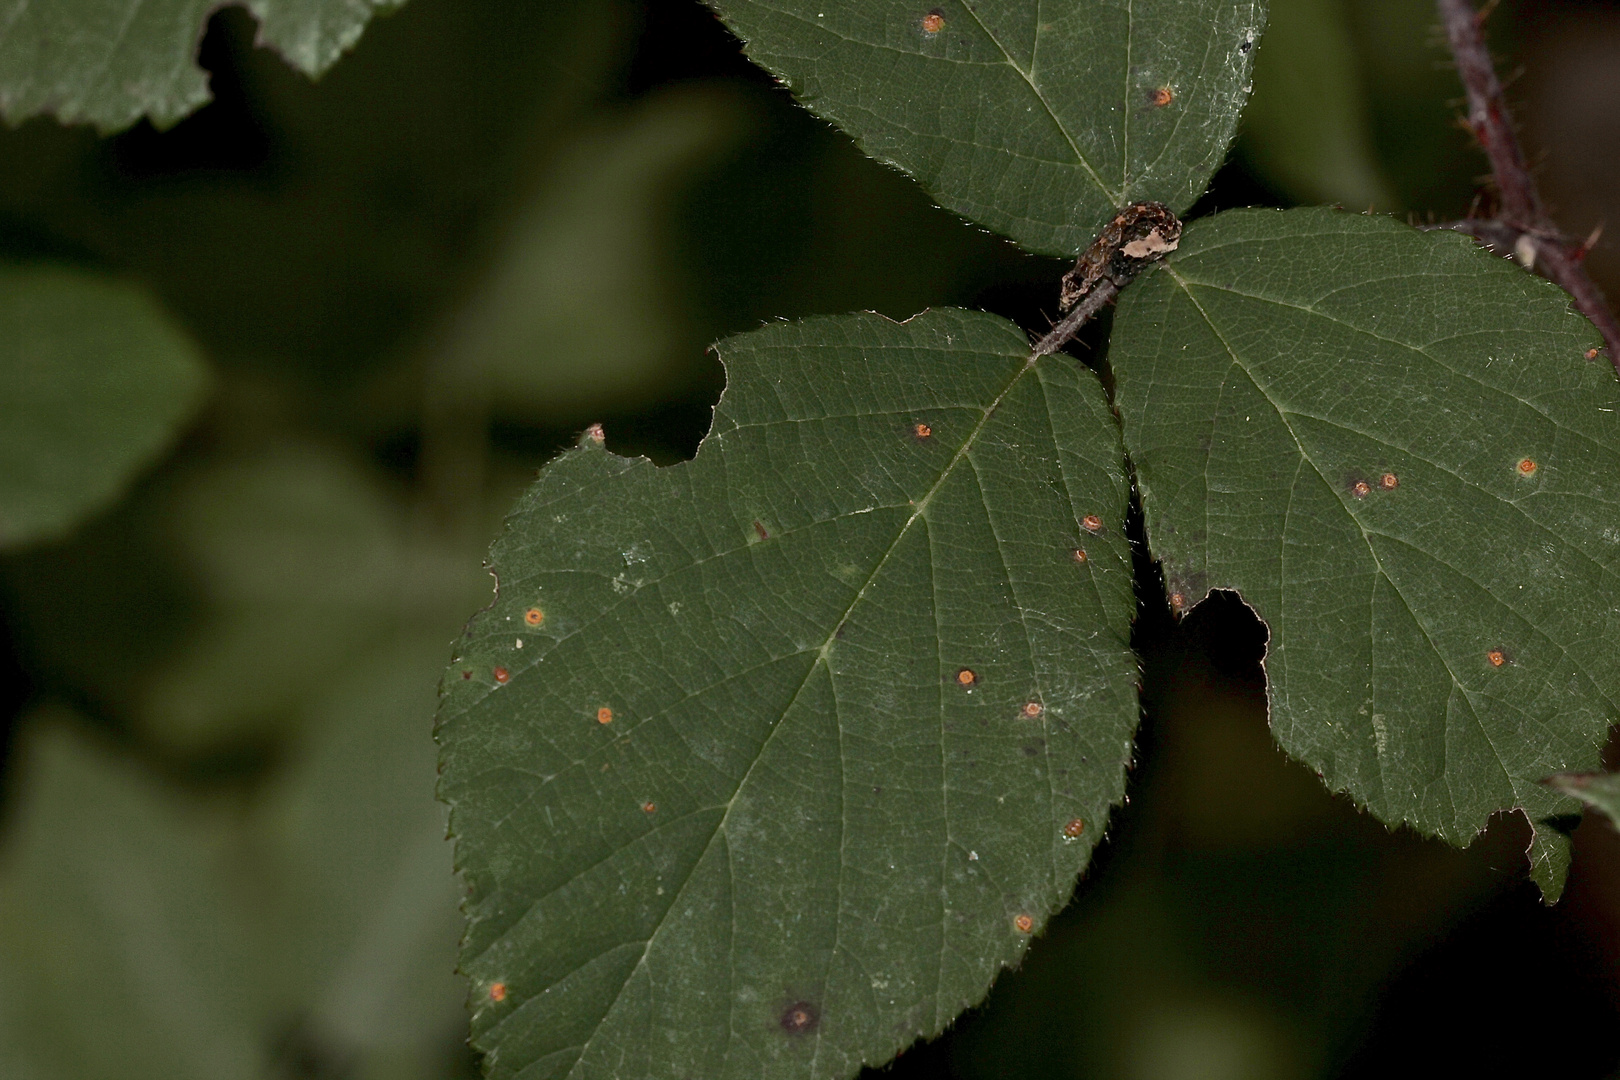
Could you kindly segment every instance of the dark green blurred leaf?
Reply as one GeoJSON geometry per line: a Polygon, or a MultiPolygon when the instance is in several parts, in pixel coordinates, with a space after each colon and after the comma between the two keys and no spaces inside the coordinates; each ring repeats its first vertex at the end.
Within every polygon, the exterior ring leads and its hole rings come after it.
{"type": "Polygon", "coordinates": [[[256,1080],[262,1057],[263,1000],[252,962],[252,933],[229,871],[229,817],[157,785],[130,762],[88,744],[59,720],[40,718],[18,770],[26,778],[0,860],[0,1063],[8,1076],[35,1080],[256,1080]]]}
{"type": "Polygon", "coordinates": [[[113,501],[137,472],[158,456],[200,404],[208,374],[195,347],[143,290],[86,273],[48,268],[0,268],[0,548],[59,536],[113,501]]]}
{"type": "Polygon", "coordinates": [[[670,190],[691,170],[737,136],[739,104],[726,93],[708,88],[673,91],[638,104],[632,111],[595,118],[558,155],[537,193],[508,229],[494,266],[457,316],[444,364],[487,386],[493,415],[528,419],[648,400],[669,383],[686,326],[680,287],[684,275],[671,272],[662,223],[670,190]]]}
{"type": "Polygon", "coordinates": [[[1265,17],[1264,0],[1141,0],[1122,6],[1095,2],[1045,7],[1037,0],[1022,0],[993,6],[948,0],[930,11],[925,0],[711,0],[746,45],[750,57],[788,82],[805,105],[848,131],[868,154],[910,172],[944,205],[1019,242],[1031,251],[1068,256],[1082,250],[1121,205],[1155,199],[1182,211],[1198,197],[1223,159],[1249,87],[1250,67],[1265,17]]]}
{"type": "Polygon", "coordinates": [[[941,1029],[1025,951],[1028,934],[1066,899],[1122,788],[1137,711],[1128,627],[1133,610],[1119,439],[1096,379],[1065,356],[1030,363],[1024,333],[992,316],[943,309],[900,323],[860,314],[763,329],[719,346],[731,381],[695,460],[665,469],[608,454],[590,440],[550,465],[519,505],[491,559],[502,584],[496,604],[477,618],[447,679],[441,712],[442,794],[451,805],[470,924],[461,967],[474,980],[474,1038],[494,1075],[845,1076],[941,1029]]]}
{"type": "MultiPolygon", "coordinates": [[[[12,124],[45,112],[65,123],[92,123],[104,132],[119,130],[146,116],[159,127],[168,126],[209,100],[207,74],[195,65],[195,52],[206,21],[220,6],[212,0],[71,0],[65,3],[10,0],[0,5],[0,115],[12,124]]],[[[294,66],[309,76],[319,75],[356,42],[373,13],[397,7],[404,0],[246,0],[245,5],[260,22],[260,42],[273,46],[294,66]]]]}
{"type": "Polygon", "coordinates": [[[1242,118],[1241,150],[1259,174],[1279,191],[1299,203],[1338,203],[1357,210],[1373,205],[1390,210],[1394,201],[1374,153],[1354,42],[1346,19],[1345,0],[1270,0],[1265,36],[1254,69],[1254,92],[1242,118]]]}
{"type": "Polygon", "coordinates": [[[1547,783],[1554,788],[1578,799],[1588,807],[1600,811],[1615,827],[1620,828],[1620,774],[1584,773],[1560,773],[1547,778],[1547,783]]]}
{"type": "Polygon", "coordinates": [[[1567,295],[1453,236],[1419,233],[1380,218],[1304,210],[1225,213],[1191,228],[1171,262],[1127,293],[1116,320],[1112,351],[1127,445],[1136,465],[1150,538],[1177,607],[1189,608],[1213,589],[1236,589],[1270,627],[1267,673],[1273,731],[1285,749],[1389,823],[1404,822],[1458,844],[1467,843],[1497,811],[1522,809],[1537,828],[1531,873],[1550,899],[1561,890],[1568,841],[1545,821],[1571,805],[1537,781],[1554,770],[1591,767],[1620,700],[1620,672],[1613,643],[1620,635],[1620,390],[1609,367],[1583,356],[1598,341],[1590,325],[1569,311],[1567,295]]]}
{"type": "Polygon", "coordinates": [[[238,799],[192,797],[91,746],[61,723],[36,723],[18,772],[27,777],[0,861],[0,1066],[8,1080],[212,1080],[287,1075],[339,1075],[394,1080],[436,1080],[453,1075],[465,1031],[464,986],[452,973],[460,922],[441,807],[432,800],[433,748],[428,734],[434,674],[448,632],[412,630],[361,655],[302,710],[302,739],[286,769],[245,814],[238,799]]]}

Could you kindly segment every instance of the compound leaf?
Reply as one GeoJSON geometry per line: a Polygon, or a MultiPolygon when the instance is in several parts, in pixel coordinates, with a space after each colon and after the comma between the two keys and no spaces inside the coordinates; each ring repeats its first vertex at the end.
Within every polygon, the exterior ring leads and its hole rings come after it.
{"type": "MultiPolygon", "coordinates": [[[[38,114],[51,114],[64,123],[92,123],[105,133],[125,128],[144,116],[160,127],[169,126],[209,100],[207,75],[196,63],[196,51],[207,20],[221,5],[215,0],[74,0],[67,2],[0,0],[0,115],[13,124],[38,114]]],[[[243,5],[260,21],[260,40],[278,49],[293,66],[311,77],[320,74],[356,42],[373,13],[399,6],[404,0],[244,0],[243,5]]]]}
{"type": "Polygon", "coordinates": [[[145,292],[128,285],[72,270],[0,268],[0,548],[59,535],[113,500],[134,475],[159,454],[201,402],[208,374],[197,348],[145,292]]]}
{"type": "Polygon", "coordinates": [[[1120,531],[1128,496],[1117,432],[1096,379],[1064,356],[1031,363],[1024,333],[992,316],[945,309],[896,323],[870,313],[775,326],[721,344],[730,383],[695,460],[666,468],[611,455],[592,436],[548,466],[519,504],[491,558],[499,595],[475,620],[447,677],[440,721],[442,795],[450,804],[469,921],[461,968],[472,980],[474,1038],[493,1077],[843,1077],[933,1033],[979,997],[1067,896],[1122,788],[1136,714],[1129,551],[1120,531]]]}
{"type": "Polygon", "coordinates": [[[1119,309],[1112,352],[1127,447],[1136,466],[1151,545],[1164,566],[1173,607],[1190,608],[1212,589],[1237,589],[1270,629],[1266,664],[1272,728],[1283,748],[1385,820],[1464,844],[1498,811],[1522,809],[1535,827],[1531,871],[1549,899],[1560,891],[1568,847],[1557,820],[1577,805],[1537,782],[1552,771],[1593,767],[1620,694],[1620,389],[1589,324],[1569,311],[1568,295],[1449,234],[1419,233],[1388,220],[1323,210],[1231,212],[1192,226],[1166,267],[1130,289],[1119,309]]]}
{"type": "Polygon", "coordinates": [[[1197,199],[1223,158],[1248,89],[1254,49],[1265,18],[1265,0],[1010,0],[994,4],[947,0],[931,10],[925,0],[711,0],[757,62],[786,81],[809,108],[849,131],[867,154],[912,173],[942,204],[1036,252],[1071,256],[1086,247],[1120,206],[1155,199],[1180,212],[1197,199]]]}

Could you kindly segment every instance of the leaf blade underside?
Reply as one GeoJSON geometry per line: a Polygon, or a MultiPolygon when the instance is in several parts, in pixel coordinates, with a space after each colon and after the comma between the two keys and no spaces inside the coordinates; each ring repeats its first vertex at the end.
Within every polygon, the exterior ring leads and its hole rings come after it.
{"type": "Polygon", "coordinates": [[[947,0],[934,9],[913,0],[709,0],[744,43],[749,57],[787,82],[806,106],[850,133],[866,153],[912,174],[941,204],[1039,253],[1070,257],[1083,250],[1120,207],[1139,201],[1162,201],[1179,213],[1192,204],[1223,160],[1248,90],[1254,52],[1265,18],[1264,0],[1090,0],[1061,4],[1022,0],[994,5],[947,0]]]}
{"type": "Polygon", "coordinates": [[[442,785],[470,898],[462,968],[473,981],[474,1035],[493,1076],[844,1076],[890,1056],[976,1000],[1068,894],[1122,788],[1136,714],[1129,551],[1120,531],[1127,495],[1115,428],[1095,379],[1065,357],[1030,363],[1024,334],[998,318],[938,310],[899,324],[868,314],[771,327],[721,344],[730,384],[695,460],[661,470],[584,443],[546,468],[492,553],[500,596],[476,622],[447,678],[440,724],[442,785]]]}
{"type": "Polygon", "coordinates": [[[1533,824],[1532,873],[1549,899],[1561,890],[1568,843],[1554,820],[1575,805],[1537,782],[1550,772],[1593,766],[1620,694],[1613,642],[1620,631],[1620,390],[1608,368],[1585,357],[1597,338],[1560,291],[1453,237],[1413,231],[1390,221],[1324,210],[1230,212],[1191,227],[1175,257],[1122,301],[1112,351],[1128,449],[1136,466],[1150,541],[1185,609],[1216,587],[1239,591],[1270,629],[1267,672],[1272,729],[1284,749],[1383,819],[1464,844],[1497,812],[1522,808],[1533,824]]]}

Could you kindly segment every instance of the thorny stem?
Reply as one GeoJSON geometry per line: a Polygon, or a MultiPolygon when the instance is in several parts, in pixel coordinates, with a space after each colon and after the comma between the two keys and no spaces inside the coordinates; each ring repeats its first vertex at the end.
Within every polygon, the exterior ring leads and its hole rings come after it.
{"type": "Polygon", "coordinates": [[[1603,338],[1611,362],[1620,374],[1620,325],[1584,268],[1586,245],[1565,242],[1548,214],[1522,154],[1482,30],[1484,12],[1475,11],[1472,0],[1436,0],[1468,102],[1468,123],[1491,164],[1501,204],[1497,222],[1464,221],[1450,226],[1491,244],[1513,250],[1527,240],[1532,267],[1570,293],[1576,308],[1596,326],[1603,338]]]}
{"type": "Polygon", "coordinates": [[[1076,306],[1045,335],[1036,342],[1032,349],[1032,358],[1056,352],[1074,339],[1082,327],[1119,293],[1119,285],[1106,276],[1097,281],[1076,306]]]}

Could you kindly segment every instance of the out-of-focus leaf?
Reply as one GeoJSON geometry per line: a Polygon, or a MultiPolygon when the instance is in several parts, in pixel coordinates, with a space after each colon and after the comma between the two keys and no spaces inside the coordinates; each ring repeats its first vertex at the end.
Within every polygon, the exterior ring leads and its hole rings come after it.
{"type": "Polygon", "coordinates": [[[1545,782],[1554,788],[1578,799],[1589,808],[1599,811],[1616,827],[1620,829],[1620,774],[1590,773],[1560,773],[1549,776],[1545,782]]]}
{"type": "Polygon", "coordinates": [[[669,266],[668,238],[659,229],[670,190],[686,172],[733,134],[738,108],[730,98],[712,90],[682,90],[643,102],[631,114],[600,122],[562,154],[536,196],[509,231],[503,250],[479,292],[458,316],[446,360],[467,379],[488,383],[492,413],[523,418],[572,412],[655,394],[666,375],[684,327],[676,268],[669,266]]]}
{"type": "Polygon", "coordinates": [[[233,737],[263,733],[296,715],[289,708],[306,699],[357,651],[387,635],[410,592],[433,581],[404,581],[402,516],[373,478],[336,452],[308,444],[290,443],[209,464],[184,480],[167,508],[167,530],[175,561],[192,576],[204,610],[183,648],[147,673],[135,711],[142,732],[172,748],[191,752],[233,737]]]}
{"type": "MultiPolygon", "coordinates": [[[[195,52],[207,18],[220,6],[213,0],[72,0],[68,2],[0,0],[0,115],[13,124],[44,112],[66,123],[92,123],[105,133],[124,128],[144,116],[160,127],[168,126],[209,100],[206,74],[195,64],[195,52]]],[[[276,48],[295,67],[311,77],[319,74],[355,43],[374,12],[395,8],[404,0],[245,0],[244,5],[260,22],[260,41],[276,48]]]]}
{"type": "Polygon", "coordinates": [[[197,349],[143,290],[86,273],[60,269],[0,267],[0,548],[58,536],[114,500],[137,472],[159,455],[202,400],[208,375],[197,349]]]}
{"type": "Polygon", "coordinates": [[[228,884],[229,818],[166,790],[132,766],[87,743],[59,722],[37,724],[12,770],[24,780],[0,855],[0,1047],[0,1062],[17,1062],[29,1080],[256,1080],[263,1056],[263,1019],[245,914],[228,884]]]}
{"type": "Polygon", "coordinates": [[[30,751],[13,767],[26,780],[0,856],[0,1063],[27,1080],[252,1080],[301,1068],[389,1080],[428,1080],[452,1075],[465,1030],[464,985],[452,973],[460,922],[441,805],[433,801],[432,684],[448,633],[414,629],[362,655],[304,710],[303,738],[286,770],[245,815],[236,800],[188,797],[93,748],[64,725],[31,724],[30,751]]]}
{"type": "Polygon", "coordinates": [[[1561,891],[1568,841],[1550,821],[1573,804],[1537,782],[1552,771],[1592,767],[1620,696],[1620,446],[1620,389],[1608,365],[1585,358],[1598,339],[1561,291],[1450,235],[1419,233],[1384,219],[1319,210],[1231,212],[1190,227],[1174,257],[1127,293],[1116,320],[1111,351],[1127,445],[1137,468],[1150,543],[1165,569],[1173,607],[1188,609],[1213,589],[1236,589],[1270,628],[1266,670],[1273,731],[1284,748],[1389,823],[1403,822],[1457,844],[1467,843],[1498,810],[1522,809],[1536,827],[1532,873],[1549,899],[1561,891]]]}
{"type": "Polygon", "coordinates": [[[1065,356],[1031,362],[1024,333],[989,315],[942,309],[900,323],[862,314],[770,327],[719,345],[730,382],[695,460],[663,469],[608,453],[589,438],[549,466],[519,504],[492,556],[500,596],[475,622],[445,681],[441,794],[451,805],[470,922],[461,967],[474,981],[474,1038],[493,1076],[845,1077],[942,1028],[985,990],[1068,895],[1122,789],[1136,715],[1129,549],[1121,532],[1127,496],[1117,432],[1096,379],[1065,356]]]}
{"type": "Polygon", "coordinates": [[[1038,253],[1070,256],[1084,248],[1120,206],[1155,199],[1182,211],[1198,197],[1223,159],[1249,87],[1254,48],[1265,20],[1264,0],[1148,0],[1046,4],[1033,0],[988,4],[946,0],[930,10],[925,0],[710,0],[745,43],[750,57],[785,80],[808,107],[851,133],[866,153],[912,173],[942,204],[1038,253]]]}
{"type": "Polygon", "coordinates": [[[1270,0],[1265,37],[1254,68],[1254,90],[1241,122],[1240,150],[1266,182],[1299,203],[1338,203],[1357,209],[1373,205],[1390,210],[1395,199],[1384,179],[1371,143],[1365,97],[1356,63],[1356,50],[1346,18],[1345,0],[1270,0]]]}

